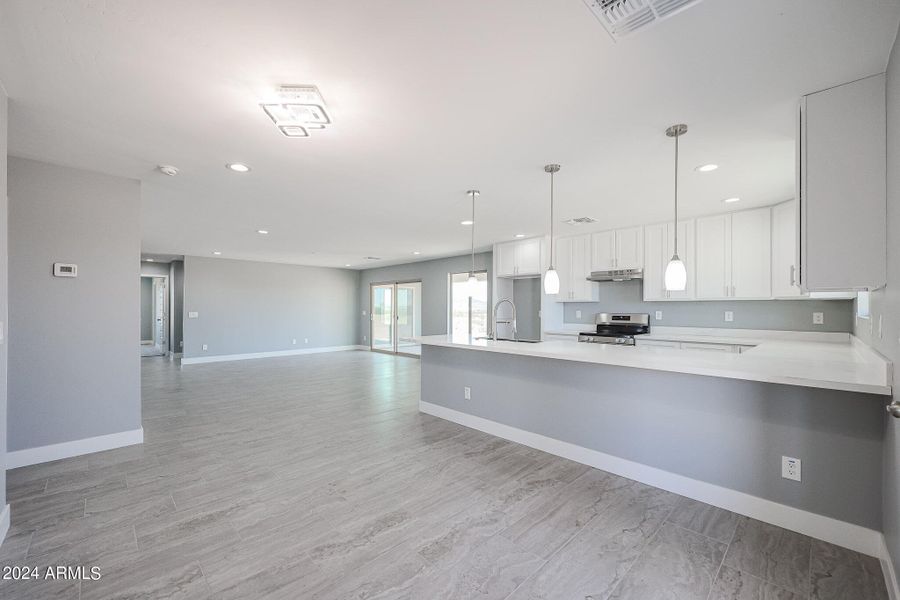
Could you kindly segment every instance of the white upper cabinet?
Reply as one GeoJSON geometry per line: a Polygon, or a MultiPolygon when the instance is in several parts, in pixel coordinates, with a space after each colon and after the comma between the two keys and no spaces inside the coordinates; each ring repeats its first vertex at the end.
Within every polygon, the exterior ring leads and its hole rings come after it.
{"type": "Polygon", "coordinates": [[[591,237],[592,248],[591,269],[595,271],[615,270],[616,248],[615,231],[611,230],[593,234],[591,237]]]}
{"type": "Polygon", "coordinates": [[[644,265],[643,296],[645,301],[680,299],[693,299],[695,295],[695,278],[696,270],[694,246],[695,225],[693,220],[678,222],[678,253],[686,268],[687,274],[686,290],[682,291],[666,291],[664,283],[665,269],[674,252],[674,223],[658,224],[645,227],[643,234],[644,249],[643,258],[644,265]]]}
{"type": "Polygon", "coordinates": [[[497,254],[497,277],[512,277],[539,276],[541,272],[541,238],[533,238],[524,240],[499,244],[494,247],[497,254]]]}
{"type": "Polygon", "coordinates": [[[615,231],[615,269],[639,269],[643,267],[643,227],[631,227],[633,228],[619,229],[615,231]]]}
{"type": "Polygon", "coordinates": [[[798,297],[802,295],[797,277],[798,273],[797,265],[798,229],[796,216],[796,201],[789,201],[772,207],[772,296],[776,298],[787,298],[798,297]]]}
{"type": "Polygon", "coordinates": [[[771,208],[766,208],[736,212],[731,215],[731,296],[744,299],[766,299],[772,297],[771,282],[771,208]]]}
{"type": "Polygon", "coordinates": [[[731,253],[730,232],[731,216],[726,214],[696,219],[696,262],[697,266],[696,277],[696,297],[702,299],[714,299],[730,297],[731,275],[731,253]]]}
{"type": "Polygon", "coordinates": [[[717,216],[698,218],[696,222],[696,298],[703,299],[739,298],[744,299],[766,299],[771,297],[771,209],[767,207],[717,216]]]}
{"type": "Polygon", "coordinates": [[[597,271],[632,269],[638,269],[643,267],[643,227],[633,227],[596,233],[591,236],[591,271],[597,271]]]}
{"type": "Polygon", "coordinates": [[[801,99],[800,114],[798,181],[800,226],[800,279],[803,290],[816,291],[875,289],[886,283],[886,137],[885,76],[881,74],[808,95],[801,99]]]}
{"type": "Polygon", "coordinates": [[[560,279],[560,290],[556,297],[557,302],[592,302],[598,300],[598,283],[587,280],[591,269],[591,235],[586,235],[560,238],[556,240],[554,258],[560,279]]]}

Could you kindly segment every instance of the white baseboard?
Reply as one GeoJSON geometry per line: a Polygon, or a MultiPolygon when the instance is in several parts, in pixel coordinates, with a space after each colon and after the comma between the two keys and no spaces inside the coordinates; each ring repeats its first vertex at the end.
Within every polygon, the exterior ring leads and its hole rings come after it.
{"type": "Polygon", "coordinates": [[[184,365],[234,361],[241,360],[311,354],[357,350],[362,347],[355,345],[348,345],[344,346],[337,346],[290,350],[237,354],[222,355],[182,358],[181,364],[184,365]]]}
{"type": "Polygon", "coordinates": [[[897,576],[891,556],[884,536],[882,534],[881,539],[881,547],[880,560],[889,598],[891,600],[900,600],[900,586],[898,582],[897,576]]]}
{"type": "Polygon", "coordinates": [[[36,464],[107,450],[143,443],[143,428],[126,431],[67,442],[7,452],[7,469],[11,469],[36,464]]]}
{"type": "Polygon", "coordinates": [[[457,423],[483,432],[637,481],[816,538],[875,557],[883,558],[884,544],[881,532],[796,508],[738,491],[673,473],[559,440],[420,400],[419,407],[421,412],[457,423]]]}
{"type": "Polygon", "coordinates": [[[4,540],[8,532],[10,525],[10,505],[7,503],[0,514],[0,544],[1,546],[4,540]]]}

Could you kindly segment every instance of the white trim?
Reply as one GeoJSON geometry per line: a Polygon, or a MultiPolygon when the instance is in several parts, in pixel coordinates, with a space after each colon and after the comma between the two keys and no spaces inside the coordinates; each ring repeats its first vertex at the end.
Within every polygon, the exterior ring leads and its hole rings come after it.
{"type": "Polygon", "coordinates": [[[320,347],[315,348],[277,351],[237,354],[206,356],[182,358],[181,365],[199,364],[265,358],[278,357],[310,354],[356,350],[361,349],[361,346],[353,345],[347,345],[345,346],[320,347]]]}
{"type": "Polygon", "coordinates": [[[418,409],[424,413],[451,421],[468,427],[634,480],[813,537],[872,556],[881,557],[883,544],[881,532],[782,504],[735,490],[687,477],[517,428],[420,400],[418,409]]]}
{"type": "Polygon", "coordinates": [[[891,556],[887,545],[885,537],[881,534],[881,547],[880,560],[889,598],[891,600],[900,600],[900,586],[898,582],[897,576],[891,556]]]}
{"type": "Polygon", "coordinates": [[[0,544],[1,546],[4,540],[8,532],[10,525],[10,505],[7,503],[0,514],[0,544]]]}
{"type": "Polygon", "coordinates": [[[11,469],[107,450],[143,443],[143,427],[137,429],[55,444],[7,452],[7,469],[11,469]]]}

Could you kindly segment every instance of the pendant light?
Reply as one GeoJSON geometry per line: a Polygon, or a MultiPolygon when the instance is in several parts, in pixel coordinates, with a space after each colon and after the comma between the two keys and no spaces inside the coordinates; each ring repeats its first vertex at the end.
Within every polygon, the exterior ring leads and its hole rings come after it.
{"type": "Polygon", "coordinates": [[[471,269],[467,280],[468,296],[474,296],[477,291],[477,284],[478,282],[475,271],[475,246],[474,242],[475,234],[475,198],[480,195],[480,191],[472,189],[466,192],[471,198],[471,219],[472,223],[471,228],[471,269]]]}
{"type": "Polygon", "coordinates": [[[673,255],[666,268],[664,278],[666,291],[684,291],[686,287],[687,277],[685,265],[678,255],[678,172],[679,146],[679,137],[687,132],[688,128],[686,124],[679,124],[669,127],[666,131],[666,135],[675,139],[675,161],[674,188],[675,192],[674,213],[674,238],[673,255]]]}
{"type": "Polygon", "coordinates": [[[544,167],[545,172],[550,173],[550,259],[549,268],[545,274],[544,279],[544,290],[547,295],[555,295],[559,293],[560,283],[559,276],[555,268],[553,260],[553,230],[554,218],[553,214],[554,194],[554,174],[560,170],[561,166],[558,164],[549,164],[544,167]]]}

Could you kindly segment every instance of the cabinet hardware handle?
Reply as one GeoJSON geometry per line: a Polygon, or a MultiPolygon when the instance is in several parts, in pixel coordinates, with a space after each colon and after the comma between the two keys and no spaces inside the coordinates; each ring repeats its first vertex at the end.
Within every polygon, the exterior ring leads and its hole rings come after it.
{"type": "Polygon", "coordinates": [[[889,414],[895,418],[900,418],[900,402],[894,400],[888,405],[887,405],[886,409],[889,414]]]}
{"type": "Polygon", "coordinates": [[[792,263],[792,265],[790,265],[790,285],[793,286],[795,285],[795,267],[792,263]]]}

